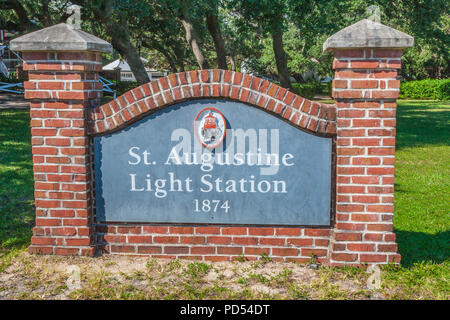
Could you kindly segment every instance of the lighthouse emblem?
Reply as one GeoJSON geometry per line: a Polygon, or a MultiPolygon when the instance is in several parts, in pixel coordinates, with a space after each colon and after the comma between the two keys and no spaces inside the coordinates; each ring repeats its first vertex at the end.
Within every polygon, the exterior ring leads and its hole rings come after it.
{"type": "Polygon", "coordinates": [[[197,138],[202,145],[207,148],[215,148],[221,144],[225,136],[226,130],[226,122],[224,117],[220,111],[214,108],[205,108],[198,114],[194,122],[195,129],[195,133],[197,138]]]}

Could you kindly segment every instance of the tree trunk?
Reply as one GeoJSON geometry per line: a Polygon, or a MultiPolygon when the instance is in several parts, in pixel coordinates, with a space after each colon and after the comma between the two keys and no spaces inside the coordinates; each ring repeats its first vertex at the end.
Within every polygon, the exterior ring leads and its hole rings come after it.
{"type": "Polygon", "coordinates": [[[209,67],[208,63],[203,54],[200,47],[199,42],[198,36],[196,32],[185,5],[183,5],[180,14],[179,18],[185,30],[186,35],[186,39],[190,46],[196,59],[200,69],[208,69],[209,67]]]}
{"type": "Polygon", "coordinates": [[[42,6],[42,10],[41,15],[44,26],[47,27],[53,24],[52,23],[52,22],[49,11],[49,0],[42,0],[41,2],[42,6]]]}
{"type": "Polygon", "coordinates": [[[230,59],[231,70],[234,71],[236,71],[236,65],[234,56],[233,52],[231,52],[229,57],[230,59]]]}
{"type": "Polygon", "coordinates": [[[163,54],[170,66],[170,68],[173,73],[177,73],[178,72],[177,67],[175,63],[175,62],[171,56],[171,55],[168,54],[167,50],[163,50],[165,49],[161,50],[157,50],[162,54],[163,54]]]}
{"type": "Polygon", "coordinates": [[[182,47],[178,45],[175,45],[173,48],[173,52],[176,58],[176,63],[180,72],[184,72],[185,71],[184,64],[184,60],[185,56],[184,51],[182,47]]]}
{"type": "Polygon", "coordinates": [[[111,38],[111,43],[114,48],[120,53],[128,64],[139,85],[141,85],[149,82],[150,80],[144,65],[136,49],[132,45],[130,41],[130,37],[128,29],[124,24],[120,24],[110,21],[105,24],[105,29],[107,33],[111,38]]]}
{"type": "Polygon", "coordinates": [[[169,64],[170,68],[173,73],[177,73],[178,72],[174,57],[170,54],[168,50],[157,41],[151,40],[153,41],[149,41],[143,40],[142,43],[143,46],[151,50],[156,50],[163,55],[169,64]]]}
{"type": "Polygon", "coordinates": [[[226,70],[227,68],[226,53],[224,41],[221,35],[219,26],[218,22],[218,18],[216,14],[207,14],[206,19],[208,29],[211,36],[214,42],[215,50],[216,51],[218,68],[226,70]]]}
{"type": "Polygon", "coordinates": [[[276,63],[279,79],[282,86],[288,89],[292,89],[289,72],[287,65],[287,57],[283,47],[283,42],[282,38],[283,34],[280,30],[272,33],[273,47],[276,63]]]}
{"type": "MultiPolygon", "coordinates": [[[[139,85],[141,85],[149,82],[150,80],[143,63],[135,48],[131,43],[127,20],[122,13],[119,13],[119,21],[117,22],[112,20],[113,0],[105,0],[98,6],[94,6],[91,8],[94,14],[95,18],[103,23],[106,32],[111,39],[111,43],[114,49],[120,53],[128,64],[139,85]]],[[[71,3],[83,6],[87,5],[81,0],[72,0],[71,3]]]]}

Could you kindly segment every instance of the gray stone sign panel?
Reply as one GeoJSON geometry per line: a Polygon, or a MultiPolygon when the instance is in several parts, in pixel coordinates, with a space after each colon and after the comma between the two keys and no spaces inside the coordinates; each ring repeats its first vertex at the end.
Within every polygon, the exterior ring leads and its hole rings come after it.
{"type": "Polygon", "coordinates": [[[273,225],[299,225],[326,226],[330,224],[332,157],[332,139],[307,133],[264,111],[238,102],[223,100],[203,100],[199,99],[177,104],[154,113],[120,131],[94,138],[97,219],[101,221],[118,222],[185,223],[273,225]]]}

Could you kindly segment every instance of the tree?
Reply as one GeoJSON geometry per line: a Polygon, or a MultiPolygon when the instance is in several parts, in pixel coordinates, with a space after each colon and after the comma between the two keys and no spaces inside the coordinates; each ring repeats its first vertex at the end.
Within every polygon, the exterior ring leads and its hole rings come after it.
{"type": "Polygon", "coordinates": [[[263,0],[259,1],[255,0],[230,0],[230,9],[232,10],[242,17],[242,19],[248,23],[253,23],[259,26],[263,33],[268,33],[272,40],[272,44],[279,80],[283,87],[291,89],[290,75],[287,66],[287,56],[284,50],[283,41],[283,33],[286,27],[286,15],[288,14],[289,8],[287,1],[281,0],[263,0]]]}
{"type": "MultiPolygon", "coordinates": [[[[239,71],[243,62],[247,62],[249,61],[254,62],[261,52],[261,43],[263,36],[260,31],[260,29],[257,25],[243,21],[242,17],[232,10],[225,6],[219,8],[219,19],[221,22],[221,30],[225,45],[225,49],[228,56],[231,68],[234,71],[239,71]]],[[[264,70],[263,74],[267,74],[268,70],[264,70]]]]}
{"type": "Polygon", "coordinates": [[[160,0],[159,2],[163,3],[167,9],[172,15],[177,16],[183,27],[185,32],[185,37],[198,64],[201,69],[209,68],[208,55],[209,52],[208,47],[207,35],[204,29],[205,27],[211,37],[216,55],[217,66],[222,69],[227,69],[226,54],[225,44],[221,32],[219,24],[219,16],[218,12],[220,4],[220,0],[160,0]]]}
{"type": "Polygon", "coordinates": [[[304,74],[311,71],[323,76],[332,74],[331,65],[333,54],[321,51],[325,39],[345,27],[367,17],[366,9],[373,4],[380,7],[382,23],[414,36],[415,46],[405,51],[402,60],[402,76],[407,79],[444,78],[449,76],[450,1],[444,0],[346,0],[149,0],[0,0],[0,28],[25,32],[29,32],[67,20],[66,8],[72,4],[82,5],[83,29],[111,42],[114,48],[129,64],[139,83],[148,82],[148,77],[140,57],[141,53],[159,68],[170,68],[173,72],[198,68],[202,69],[217,64],[218,68],[226,69],[229,63],[232,70],[239,70],[243,62],[251,71],[276,78],[289,89],[292,76],[298,81],[305,81],[304,74]]]}
{"type": "Polygon", "coordinates": [[[194,55],[201,70],[202,69],[208,69],[209,65],[202,51],[198,35],[191,18],[189,13],[188,6],[190,2],[186,0],[182,0],[178,12],[178,17],[183,25],[186,33],[186,40],[190,45],[192,49],[194,55]]]}
{"type": "Polygon", "coordinates": [[[155,1],[150,3],[151,7],[152,15],[148,15],[139,21],[131,21],[130,26],[133,39],[134,38],[142,44],[142,46],[150,50],[149,54],[152,54],[152,61],[159,60],[155,65],[160,66],[164,64],[161,60],[165,60],[167,64],[164,65],[173,72],[184,71],[186,65],[192,65],[193,61],[189,54],[190,48],[187,47],[184,30],[179,20],[170,13],[166,8],[155,1]],[[153,53],[150,51],[156,51],[158,54],[153,53]]]}
{"type": "Polygon", "coordinates": [[[37,27],[30,21],[32,20],[28,17],[27,12],[21,3],[17,0],[2,0],[0,3],[0,9],[5,10],[13,10],[15,14],[16,14],[18,18],[18,22],[16,25],[16,29],[22,31],[26,30],[26,31],[35,29],[37,27]]]}
{"type": "MultiPolygon", "coordinates": [[[[415,38],[414,46],[404,51],[402,59],[402,76],[407,79],[444,78],[449,76],[449,65],[450,3],[445,0],[400,0],[396,1],[382,0],[349,0],[345,1],[337,0],[318,0],[313,3],[312,9],[306,11],[308,16],[303,16],[303,10],[292,10],[291,16],[294,23],[302,32],[302,36],[307,39],[305,52],[315,47],[319,48],[327,37],[347,26],[368,17],[367,7],[374,5],[380,7],[381,19],[382,23],[411,35],[415,38]]],[[[326,54],[321,54],[321,56],[328,59],[326,54]]]]}
{"type": "Polygon", "coordinates": [[[445,0],[417,0],[413,1],[401,0],[390,3],[385,0],[378,0],[377,3],[382,9],[382,22],[385,21],[390,25],[415,37],[415,43],[413,47],[405,51],[403,58],[402,69],[402,74],[405,78],[412,79],[439,78],[449,78],[450,43],[449,39],[450,31],[450,3],[445,0]]]}
{"type": "Polygon", "coordinates": [[[150,81],[144,65],[136,49],[131,42],[130,33],[128,22],[128,17],[131,15],[138,18],[141,14],[151,14],[151,12],[146,11],[145,2],[120,0],[93,0],[89,1],[77,0],[72,0],[72,2],[81,6],[85,6],[86,9],[91,10],[94,17],[97,21],[102,23],[106,33],[110,38],[112,46],[124,57],[135,77],[138,84],[143,84],[150,81]]]}
{"type": "Polygon", "coordinates": [[[50,0],[29,0],[25,1],[13,0],[0,0],[0,22],[2,25],[10,30],[20,31],[24,33],[32,31],[58,23],[63,22],[70,16],[66,13],[67,7],[71,4],[69,0],[54,0],[50,6],[50,0]],[[3,23],[1,18],[5,16],[7,15],[7,20],[3,23]]]}
{"type": "Polygon", "coordinates": [[[226,69],[228,68],[226,59],[226,55],[225,44],[221,34],[221,31],[219,25],[218,11],[219,3],[217,0],[208,0],[208,6],[206,10],[206,24],[209,32],[213,40],[215,48],[217,59],[218,69],[226,69]]]}

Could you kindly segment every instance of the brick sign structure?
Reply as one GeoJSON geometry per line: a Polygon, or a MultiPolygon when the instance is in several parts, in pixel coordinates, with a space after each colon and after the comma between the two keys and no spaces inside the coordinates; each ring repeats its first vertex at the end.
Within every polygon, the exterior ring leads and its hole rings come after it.
{"type": "Polygon", "coordinates": [[[235,259],[242,255],[255,260],[265,253],[275,260],[309,262],[312,256],[329,265],[400,262],[392,222],[393,218],[396,106],[400,83],[397,79],[402,49],[413,45],[411,36],[375,22],[363,20],[329,37],[323,48],[334,52],[333,105],[309,101],[275,84],[247,74],[225,70],[203,70],[177,73],[140,86],[101,106],[102,88],[98,81],[102,52],[111,52],[111,46],[102,40],[62,23],[12,40],[11,48],[22,52],[29,79],[25,84],[25,97],[30,100],[31,125],[35,188],[36,221],[29,251],[42,254],[83,255],[106,253],[221,261],[235,259]],[[233,148],[232,155],[241,154],[246,158],[227,164],[219,162],[233,148]],[[208,160],[177,159],[178,154],[195,156],[208,155],[208,160]],[[269,162],[268,153],[276,158],[275,163],[269,162]]]}

